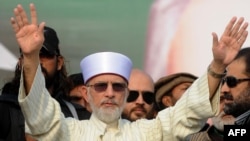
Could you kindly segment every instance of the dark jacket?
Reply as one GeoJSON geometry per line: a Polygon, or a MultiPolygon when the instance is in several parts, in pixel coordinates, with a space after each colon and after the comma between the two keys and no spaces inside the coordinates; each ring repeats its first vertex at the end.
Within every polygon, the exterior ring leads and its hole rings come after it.
{"type": "Polygon", "coordinates": [[[193,134],[191,134],[186,137],[185,141],[224,141],[223,132],[222,132],[218,130],[213,126],[211,126],[208,124],[206,124],[201,131],[193,134]]]}
{"type": "MultiPolygon", "coordinates": [[[[24,118],[20,107],[18,101],[18,97],[17,95],[9,94],[0,95],[0,141],[25,141],[25,129],[24,118]]],[[[89,112],[83,107],[77,104],[75,104],[68,102],[69,103],[75,108],[79,120],[88,119],[90,118],[91,113],[89,112]]],[[[70,109],[65,102],[64,98],[58,94],[55,98],[59,103],[60,104],[62,113],[67,117],[74,117],[70,109]]]]}
{"type": "Polygon", "coordinates": [[[0,98],[0,140],[9,141],[25,141],[25,131],[24,118],[20,107],[18,103],[17,97],[18,96],[9,94],[10,95],[1,95],[0,98]]]}

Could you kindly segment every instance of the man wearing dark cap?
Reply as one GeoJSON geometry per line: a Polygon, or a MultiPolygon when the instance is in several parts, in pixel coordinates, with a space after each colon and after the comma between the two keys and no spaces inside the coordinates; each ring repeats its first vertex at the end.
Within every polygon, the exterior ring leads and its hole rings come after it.
{"type": "Polygon", "coordinates": [[[31,17],[31,24],[23,8],[20,4],[14,9],[15,17],[11,19],[12,27],[16,34],[17,41],[24,54],[23,67],[23,71],[20,82],[19,103],[25,118],[27,130],[26,131],[38,140],[61,141],[121,141],[177,141],[182,140],[189,134],[199,131],[208,118],[218,113],[220,93],[218,89],[221,79],[224,75],[225,67],[231,62],[246,39],[247,35],[247,23],[243,24],[245,19],[232,18],[219,41],[216,33],[213,33],[213,59],[210,64],[206,73],[196,80],[182,98],[173,107],[160,111],[155,119],[151,120],[142,119],[132,122],[121,118],[122,111],[129,93],[128,83],[132,67],[132,61],[126,56],[122,54],[114,52],[100,52],[89,55],[82,59],[80,64],[86,87],[85,97],[90,104],[92,110],[92,114],[89,120],[77,120],[73,118],[66,118],[61,113],[59,104],[50,95],[46,89],[44,80],[39,63],[39,52],[43,42],[43,30],[45,23],[43,22],[37,26],[37,20],[36,11],[34,5],[30,3],[31,17]],[[30,33],[23,36],[17,36],[24,33],[30,33]]]}
{"type": "Polygon", "coordinates": [[[82,73],[75,73],[70,75],[69,74],[68,79],[70,83],[70,86],[69,93],[68,93],[70,101],[74,103],[76,103],[84,107],[90,112],[91,112],[91,110],[89,106],[89,103],[85,100],[83,95],[85,92],[86,91],[83,78],[82,73]]]}
{"type": "MultiPolygon", "coordinates": [[[[59,40],[55,31],[55,30],[50,27],[46,26],[44,28],[44,37],[45,39],[43,43],[42,47],[39,52],[39,58],[42,70],[46,83],[46,87],[49,91],[52,97],[58,101],[60,105],[62,113],[67,117],[76,117],[80,119],[87,119],[90,117],[90,113],[86,111],[86,109],[77,104],[74,104],[67,101],[66,94],[68,93],[68,89],[67,74],[66,69],[64,65],[64,57],[60,54],[59,45],[59,40]]],[[[30,137],[27,134],[25,138],[24,119],[20,107],[18,103],[18,91],[20,83],[21,71],[22,65],[23,67],[22,61],[24,58],[23,54],[20,49],[20,57],[16,67],[15,73],[13,79],[8,82],[4,84],[2,94],[0,97],[0,113],[2,113],[0,117],[0,132],[1,130],[0,139],[10,141],[24,141],[30,137]]]]}
{"type": "Polygon", "coordinates": [[[162,77],[158,80],[156,81],[155,86],[155,90],[156,96],[155,98],[157,106],[157,111],[159,111],[164,109],[167,107],[174,106],[177,101],[179,100],[182,95],[192,84],[197,78],[197,77],[192,74],[184,72],[179,72],[181,73],[177,73],[162,77]]]}
{"type": "MultiPolygon", "coordinates": [[[[53,28],[46,26],[45,26],[43,31],[44,35],[44,41],[39,53],[39,58],[42,72],[44,73],[46,87],[50,93],[52,97],[56,99],[60,104],[62,112],[64,113],[65,117],[73,117],[79,119],[88,119],[90,115],[90,113],[84,108],[77,104],[69,102],[69,100],[67,96],[70,88],[69,87],[69,83],[67,79],[67,71],[65,66],[64,57],[60,54],[59,43],[60,43],[56,32],[53,28]]],[[[22,60],[23,55],[22,53],[21,58],[22,60]]]]}

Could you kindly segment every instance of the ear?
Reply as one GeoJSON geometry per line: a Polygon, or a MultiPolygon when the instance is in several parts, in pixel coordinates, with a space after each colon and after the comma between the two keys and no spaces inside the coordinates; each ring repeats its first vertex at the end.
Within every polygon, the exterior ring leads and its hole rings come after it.
{"type": "Polygon", "coordinates": [[[89,103],[88,94],[87,88],[88,87],[85,86],[81,87],[83,96],[83,97],[85,100],[86,101],[89,103]]]}
{"type": "Polygon", "coordinates": [[[58,56],[57,59],[57,64],[58,62],[57,69],[57,70],[61,70],[64,64],[64,58],[62,56],[58,56]]]}
{"type": "Polygon", "coordinates": [[[163,96],[162,101],[163,104],[167,107],[173,106],[173,104],[172,100],[170,96],[163,96]]]}

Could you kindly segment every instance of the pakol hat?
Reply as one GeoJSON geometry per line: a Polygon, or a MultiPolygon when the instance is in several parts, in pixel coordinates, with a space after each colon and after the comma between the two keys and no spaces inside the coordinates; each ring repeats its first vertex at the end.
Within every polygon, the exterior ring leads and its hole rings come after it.
{"type": "Polygon", "coordinates": [[[98,52],[100,53],[95,53],[85,57],[86,58],[83,58],[80,64],[80,65],[84,79],[84,83],[86,84],[88,80],[89,80],[95,76],[102,74],[106,74],[109,73],[118,75],[122,77],[128,82],[130,75],[132,67],[132,61],[126,56],[122,54],[114,52],[98,52]]]}
{"type": "Polygon", "coordinates": [[[182,83],[184,83],[188,82],[193,83],[197,78],[197,77],[189,73],[188,73],[180,72],[182,73],[177,73],[173,74],[163,77],[156,81],[155,86],[155,91],[156,97],[155,95],[157,106],[160,106],[161,100],[164,94],[165,95],[169,95],[171,94],[171,90],[176,86],[182,83]]]}

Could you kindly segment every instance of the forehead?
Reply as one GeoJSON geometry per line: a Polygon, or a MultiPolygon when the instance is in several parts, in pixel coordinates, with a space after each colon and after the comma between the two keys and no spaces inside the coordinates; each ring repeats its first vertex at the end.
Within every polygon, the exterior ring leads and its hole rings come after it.
{"type": "Polygon", "coordinates": [[[183,82],[179,84],[174,87],[174,88],[185,87],[183,86],[187,87],[193,84],[190,82],[183,82]]]}
{"type": "Polygon", "coordinates": [[[244,60],[242,59],[238,59],[236,60],[235,60],[231,63],[228,65],[227,69],[227,73],[228,77],[230,75],[235,75],[246,74],[246,65],[244,60]]]}
{"type": "Polygon", "coordinates": [[[122,77],[118,75],[114,74],[100,74],[102,75],[98,75],[94,77],[89,80],[89,83],[102,82],[122,82],[126,83],[125,79],[122,77]]]}
{"type": "Polygon", "coordinates": [[[131,73],[131,75],[129,81],[129,86],[128,84],[129,89],[134,90],[141,90],[154,91],[154,83],[152,79],[147,75],[142,73],[131,73]]]}

